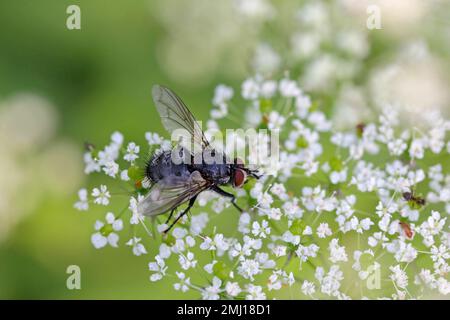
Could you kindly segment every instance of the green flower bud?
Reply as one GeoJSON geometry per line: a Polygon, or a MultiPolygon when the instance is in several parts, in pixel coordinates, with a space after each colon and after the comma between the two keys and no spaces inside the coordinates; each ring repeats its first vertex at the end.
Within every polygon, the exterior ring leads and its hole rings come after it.
{"type": "Polygon", "coordinates": [[[303,149],[307,148],[309,145],[309,144],[305,137],[301,136],[297,139],[297,140],[296,144],[298,148],[303,149]]]}
{"type": "Polygon", "coordinates": [[[111,224],[106,224],[99,230],[102,235],[106,237],[107,236],[111,233],[113,232],[113,228],[111,224]]]}
{"type": "Polygon", "coordinates": [[[259,104],[260,109],[261,113],[269,113],[272,109],[272,100],[268,99],[260,99],[259,104]]]}

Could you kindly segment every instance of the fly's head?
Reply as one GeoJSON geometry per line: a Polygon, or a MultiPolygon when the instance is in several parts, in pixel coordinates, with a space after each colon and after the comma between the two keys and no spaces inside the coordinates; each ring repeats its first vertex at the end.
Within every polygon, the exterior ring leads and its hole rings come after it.
{"type": "Polygon", "coordinates": [[[236,158],[235,157],[234,162],[231,166],[231,181],[234,188],[239,188],[243,186],[247,181],[247,177],[252,177],[258,179],[262,176],[257,174],[257,170],[252,170],[248,168],[246,168],[244,163],[241,158],[236,158]]]}

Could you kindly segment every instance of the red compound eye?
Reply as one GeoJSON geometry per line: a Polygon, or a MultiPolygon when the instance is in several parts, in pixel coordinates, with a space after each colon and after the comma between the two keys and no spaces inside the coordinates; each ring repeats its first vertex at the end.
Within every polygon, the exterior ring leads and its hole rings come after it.
{"type": "Polygon", "coordinates": [[[243,185],[246,179],[247,175],[245,171],[240,169],[236,169],[234,173],[234,179],[233,183],[234,187],[239,188],[243,185]]]}

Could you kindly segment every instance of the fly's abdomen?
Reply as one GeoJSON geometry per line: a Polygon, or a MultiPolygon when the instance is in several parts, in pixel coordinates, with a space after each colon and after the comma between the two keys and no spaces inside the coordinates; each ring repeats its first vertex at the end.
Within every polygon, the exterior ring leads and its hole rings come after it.
{"type": "Polygon", "coordinates": [[[179,164],[175,164],[172,160],[172,151],[163,151],[165,152],[155,154],[149,161],[146,166],[146,176],[150,181],[154,183],[158,181],[167,177],[174,176],[189,176],[190,173],[188,169],[186,164],[183,163],[179,164]]]}

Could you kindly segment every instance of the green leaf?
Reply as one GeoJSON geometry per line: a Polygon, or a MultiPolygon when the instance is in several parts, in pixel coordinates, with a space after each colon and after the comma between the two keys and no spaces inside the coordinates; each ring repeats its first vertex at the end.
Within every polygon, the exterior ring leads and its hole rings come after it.
{"type": "Polygon", "coordinates": [[[289,230],[293,235],[302,235],[303,232],[306,226],[304,222],[302,220],[298,219],[296,220],[294,220],[289,230]]]}
{"type": "Polygon", "coordinates": [[[134,181],[140,180],[140,179],[142,176],[142,169],[135,165],[131,166],[130,166],[128,170],[128,174],[129,178],[133,180],[134,181]]]}
{"type": "Polygon", "coordinates": [[[215,263],[213,267],[213,271],[214,275],[215,275],[222,280],[223,280],[227,279],[231,270],[230,269],[224,262],[220,261],[216,263],[215,263]]]}
{"type": "Polygon", "coordinates": [[[343,163],[341,159],[337,157],[332,157],[329,162],[330,166],[333,171],[337,171],[338,172],[342,171],[343,167],[343,163]]]}

